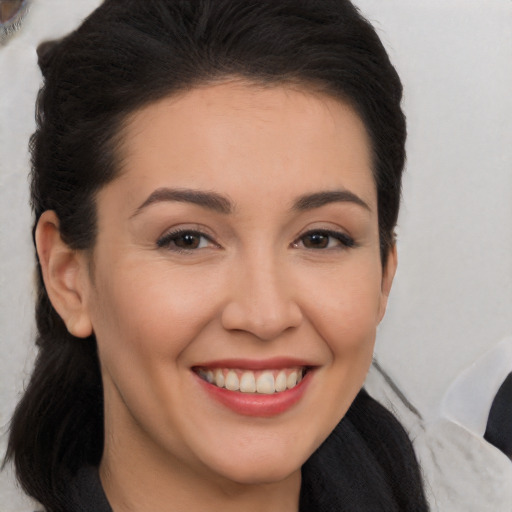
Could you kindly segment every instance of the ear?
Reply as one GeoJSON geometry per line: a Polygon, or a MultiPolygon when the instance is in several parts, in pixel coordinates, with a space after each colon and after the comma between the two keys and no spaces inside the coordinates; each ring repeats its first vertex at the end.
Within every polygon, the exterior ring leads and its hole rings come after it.
{"type": "Polygon", "coordinates": [[[35,236],[36,246],[45,286],[51,303],[64,322],[69,332],[76,337],[84,338],[92,335],[92,324],[86,306],[85,295],[89,281],[89,277],[86,256],[79,251],[73,250],[62,240],[59,228],[59,219],[54,211],[45,211],[41,216],[36,227],[35,236]]]}
{"type": "Polygon", "coordinates": [[[381,288],[381,298],[379,316],[379,323],[381,322],[386,311],[387,304],[393,281],[396,272],[398,261],[396,244],[394,244],[389,250],[386,264],[383,269],[381,288]]]}

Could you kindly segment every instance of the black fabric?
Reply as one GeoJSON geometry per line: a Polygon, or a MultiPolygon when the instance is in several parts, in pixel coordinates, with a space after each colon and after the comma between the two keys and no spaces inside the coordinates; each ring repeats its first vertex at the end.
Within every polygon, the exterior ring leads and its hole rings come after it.
{"type": "Polygon", "coordinates": [[[321,448],[315,452],[302,468],[302,479],[300,506],[300,512],[399,512],[395,503],[382,474],[378,469],[378,464],[375,458],[368,449],[358,433],[349,420],[345,419],[335,430],[321,448]],[[347,451],[344,443],[338,442],[341,434],[349,441],[350,447],[347,451]],[[382,488],[388,491],[383,493],[382,488]]]}
{"type": "Polygon", "coordinates": [[[492,403],[484,436],[485,439],[499,449],[510,458],[512,458],[512,373],[509,373],[499,389],[492,403]]]}
{"type": "Polygon", "coordinates": [[[428,512],[428,506],[425,498],[421,476],[412,445],[404,429],[390,412],[368,395],[365,390],[361,390],[348,412],[328,438],[303,466],[300,508],[301,512],[428,512]]]}
{"type": "Polygon", "coordinates": [[[68,495],[66,500],[68,503],[66,512],[114,512],[109,504],[101,484],[97,468],[91,467],[87,467],[81,469],[77,474],[70,486],[68,495]]]}

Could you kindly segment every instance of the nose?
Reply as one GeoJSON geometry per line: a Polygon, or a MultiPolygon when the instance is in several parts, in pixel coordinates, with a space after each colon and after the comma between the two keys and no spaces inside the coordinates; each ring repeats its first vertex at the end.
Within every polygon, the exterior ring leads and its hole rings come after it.
{"type": "Polygon", "coordinates": [[[237,267],[231,269],[230,297],[222,313],[222,321],[224,329],[248,332],[262,340],[271,340],[276,338],[285,331],[299,326],[303,319],[303,314],[294,296],[295,290],[290,279],[285,274],[283,267],[275,262],[266,262],[261,258],[253,258],[251,262],[246,261],[237,267]]]}

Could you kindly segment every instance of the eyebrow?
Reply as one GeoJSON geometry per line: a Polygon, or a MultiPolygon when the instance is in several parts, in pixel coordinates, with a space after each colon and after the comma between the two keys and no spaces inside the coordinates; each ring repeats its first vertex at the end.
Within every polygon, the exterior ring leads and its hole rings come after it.
{"type": "MultiPolygon", "coordinates": [[[[132,217],[136,216],[144,209],[152,204],[162,202],[184,202],[191,203],[216,212],[224,214],[231,214],[234,208],[233,203],[226,197],[214,192],[193,190],[192,189],[160,188],[152,192],[148,198],[137,208],[132,217]]],[[[337,190],[333,191],[325,191],[304,195],[298,198],[293,205],[292,210],[299,211],[305,211],[321,207],[330,203],[339,202],[346,202],[358,205],[371,212],[371,209],[367,203],[355,194],[347,190],[337,190]]]]}
{"type": "Polygon", "coordinates": [[[356,204],[371,212],[369,205],[358,196],[350,191],[346,190],[336,190],[332,191],[327,191],[310,194],[302,196],[295,202],[292,209],[299,211],[304,211],[321,207],[330,203],[339,202],[346,202],[356,204]]]}
{"type": "Polygon", "coordinates": [[[153,191],[150,195],[136,210],[132,217],[137,215],[145,208],[154,203],[171,201],[172,202],[183,202],[195,204],[201,207],[223,214],[228,214],[232,212],[233,208],[233,203],[227,198],[214,192],[204,191],[199,191],[191,189],[160,188],[153,191]]]}

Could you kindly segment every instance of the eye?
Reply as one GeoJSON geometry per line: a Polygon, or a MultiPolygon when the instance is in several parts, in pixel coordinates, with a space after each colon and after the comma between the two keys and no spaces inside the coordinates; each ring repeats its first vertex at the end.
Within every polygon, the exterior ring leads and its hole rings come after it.
{"type": "Polygon", "coordinates": [[[355,241],[349,236],[344,233],[331,230],[312,230],[302,235],[298,240],[293,243],[294,248],[301,246],[307,249],[341,249],[353,247],[355,245],[355,241]]]}
{"type": "Polygon", "coordinates": [[[216,245],[208,235],[194,230],[178,230],[166,234],[157,241],[157,247],[165,248],[179,252],[184,251],[188,251],[206,248],[216,245]]]}

